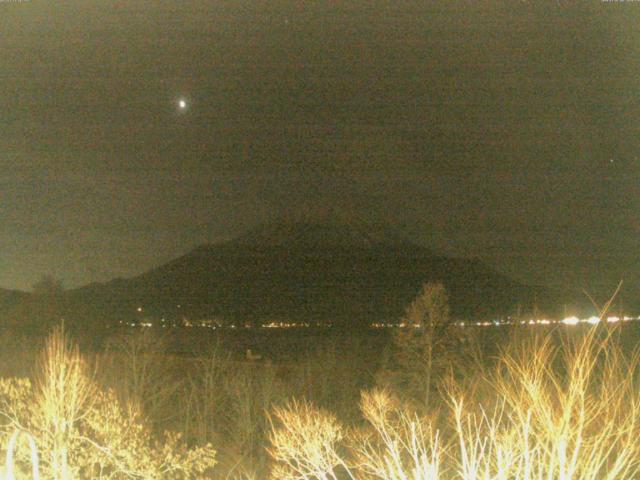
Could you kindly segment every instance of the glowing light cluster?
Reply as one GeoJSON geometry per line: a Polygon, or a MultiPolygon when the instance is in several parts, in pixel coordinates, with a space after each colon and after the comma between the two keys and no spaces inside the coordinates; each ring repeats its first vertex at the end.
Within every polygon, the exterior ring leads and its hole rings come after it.
{"type": "Polygon", "coordinates": [[[277,322],[273,321],[267,324],[262,324],[263,329],[264,328],[288,328],[305,327],[309,327],[310,325],[309,323],[305,323],[285,322],[281,321],[277,322]]]}
{"type": "Polygon", "coordinates": [[[579,318],[574,316],[569,316],[571,317],[567,317],[561,320],[561,324],[562,323],[566,325],[576,325],[581,322],[579,318]]]}

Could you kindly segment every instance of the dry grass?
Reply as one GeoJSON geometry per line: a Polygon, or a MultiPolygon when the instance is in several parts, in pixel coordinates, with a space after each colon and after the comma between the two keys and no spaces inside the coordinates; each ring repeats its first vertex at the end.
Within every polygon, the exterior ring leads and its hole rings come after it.
{"type": "Polygon", "coordinates": [[[296,474],[281,478],[335,478],[335,468],[342,465],[352,478],[431,480],[446,479],[478,480],[582,480],[637,478],[640,473],[640,396],[637,353],[625,354],[620,345],[617,332],[593,329],[584,334],[566,338],[559,344],[554,344],[549,336],[510,347],[502,354],[493,374],[476,382],[486,384],[473,392],[485,391],[485,400],[467,396],[459,385],[448,385],[449,426],[438,428],[435,420],[416,416],[387,392],[377,391],[363,394],[361,409],[370,426],[351,432],[346,442],[344,432],[326,412],[315,410],[307,404],[291,404],[286,410],[278,409],[274,414],[281,421],[273,426],[271,454],[276,462],[296,474]]]}
{"type": "MultiPolygon", "coordinates": [[[[438,375],[428,404],[420,407],[401,390],[375,389],[362,392],[359,418],[342,418],[308,400],[283,400],[283,396],[296,390],[282,383],[275,366],[236,364],[220,351],[200,363],[183,382],[185,386],[181,428],[188,441],[174,431],[157,431],[141,411],[145,392],[157,392],[163,377],[149,373],[154,364],[140,363],[138,389],[124,391],[132,398],[99,385],[93,370],[62,330],[56,330],[47,341],[33,378],[5,378],[0,380],[0,429],[6,457],[2,480],[32,478],[57,480],[86,479],[236,479],[329,480],[567,480],[634,479],[640,477],[640,422],[639,353],[622,348],[621,330],[601,325],[587,330],[562,331],[516,339],[502,350],[498,358],[478,365],[476,372],[467,379],[438,375]],[[222,469],[210,441],[226,452],[222,469]]],[[[327,404],[331,398],[329,377],[322,377],[320,403],[327,404]]]]}
{"type": "Polygon", "coordinates": [[[640,429],[640,391],[638,387],[638,356],[636,351],[626,355],[620,346],[617,330],[592,329],[579,337],[565,337],[558,346],[549,337],[536,339],[528,344],[513,346],[502,355],[496,372],[490,380],[496,399],[493,404],[474,406],[471,400],[452,398],[456,429],[459,439],[459,463],[463,478],[528,479],[554,478],[568,480],[636,478],[640,463],[640,443],[636,440],[640,429]]]}

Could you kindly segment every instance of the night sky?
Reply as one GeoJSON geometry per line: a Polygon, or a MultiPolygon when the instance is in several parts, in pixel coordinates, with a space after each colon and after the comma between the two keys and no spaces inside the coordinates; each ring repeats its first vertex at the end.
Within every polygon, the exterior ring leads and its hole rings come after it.
{"type": "Polygon", "coordinates": [[[595,288],[614,284],[623,275],[636,292],[640,259],[640,2],[562,1],[282,1],[278,0],[188,1],[14,1],[0,0],[0,287],[28,289],[45,273],[61,278],[67,287],[141,273],[202,244],[232,237],[250,226],[284,216],[335,213],[343,219],[390,224],[417,242],[447,254],[480,257],[517,278],[536,282],[595,288]]]}

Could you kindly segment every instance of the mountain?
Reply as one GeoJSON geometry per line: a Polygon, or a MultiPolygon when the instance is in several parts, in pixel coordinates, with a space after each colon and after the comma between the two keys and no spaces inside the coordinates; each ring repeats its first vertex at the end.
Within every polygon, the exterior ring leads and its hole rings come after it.
{"type": "Polygon", "coordinates": [[[545,288],[523,285],[502,275],[476,259],[452,258],[438,255],[403,238],[387,228],[305,222],[281,222],[258,227],[230,241],[198,247],[185,255],[136,277],[116,280],[105,284],[92,284],[66,293],[64,302],[66,310],[92,312],[101,317],[100,322],[145,317],[173,319],[185,317],[193,319],[217,318],[242,322],[261,322],[271,320],[317,321],[353,325],[397,319],[425,281],[442,281],[449,292],[452,314],[459,319],[491,318],[513,314],[520,305],[526,312],[536,301],[542,312],[555,313],[563,295],[545,288]]]}
{"type": "Polygon", "coordinates": [[[323,223],[299,221],[282,221],[261,225],[236,238],[232,243],[239,245],[258,247],[268,247],[285,246],[289,248],[305,248],[311,250],[334,247],[357,248],[379,246],[400,246],[411,247],[411,243],[391,229],[385,226],[375,225],[365,225],[338,223],[323,223]]]}
{"type": "Polygon", "coordinates": [[[0,312],[5,311],[11,308],[20,303],[30,295],[26,293],[17,290],[1,289],[0,287],[0,312]]]}

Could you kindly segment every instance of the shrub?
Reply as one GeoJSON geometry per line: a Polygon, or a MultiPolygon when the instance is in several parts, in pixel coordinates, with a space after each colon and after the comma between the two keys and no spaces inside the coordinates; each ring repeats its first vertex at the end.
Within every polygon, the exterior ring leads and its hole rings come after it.
{"type": "MultiPolygon", "coordinates": [[[[200,478],[215,464],[215,452],[210,445],[188,449],[177,433],[165,433],[163,438],[157,440],[142,421],[135,407],[121,404],[112,392],[99,390],[88,373],[85,360],[61,329],[56,329],[48,339],[43,354],[43,360],[35,381],[23,378],[0,379],[0,415],[4,420],[0,425],[0,432],[7,441],[15,430],[25,432],[35,439],[40,458],[41,472],[44,478],[57,480],[119,478],[160,479],[200,478]]],[[[30,460],[25,454],[18,454],[15,461],[24,471],[30,460]]]]}
{"type": "Polygon", "coordinates": [[[272,426],[269,452],[273,458],[277,462],[272,471],[272,478],[281,480],[308,479],[328,480],[337,478],[339,467],[348,470],[339,452],[340,444],[344,437],[344,429],[333,415],[323,410],[317,408],[305,401],[299,402],[294,400],[281,407],[276,407],[273,411],[272,426]]]}
{"type": "Polygon", "coordinates": [[[363,415],[371,428],[356,432],[352,439],[352,448],[356,468],[364,478],[430,480],[439,478],[442,449],[438,437],[438,433],[433,431],[433,426],[430,420],[408,412],[395,397],[385,390],[374,390],[370,392],[363,392],[360,407],[363,415]]]}

